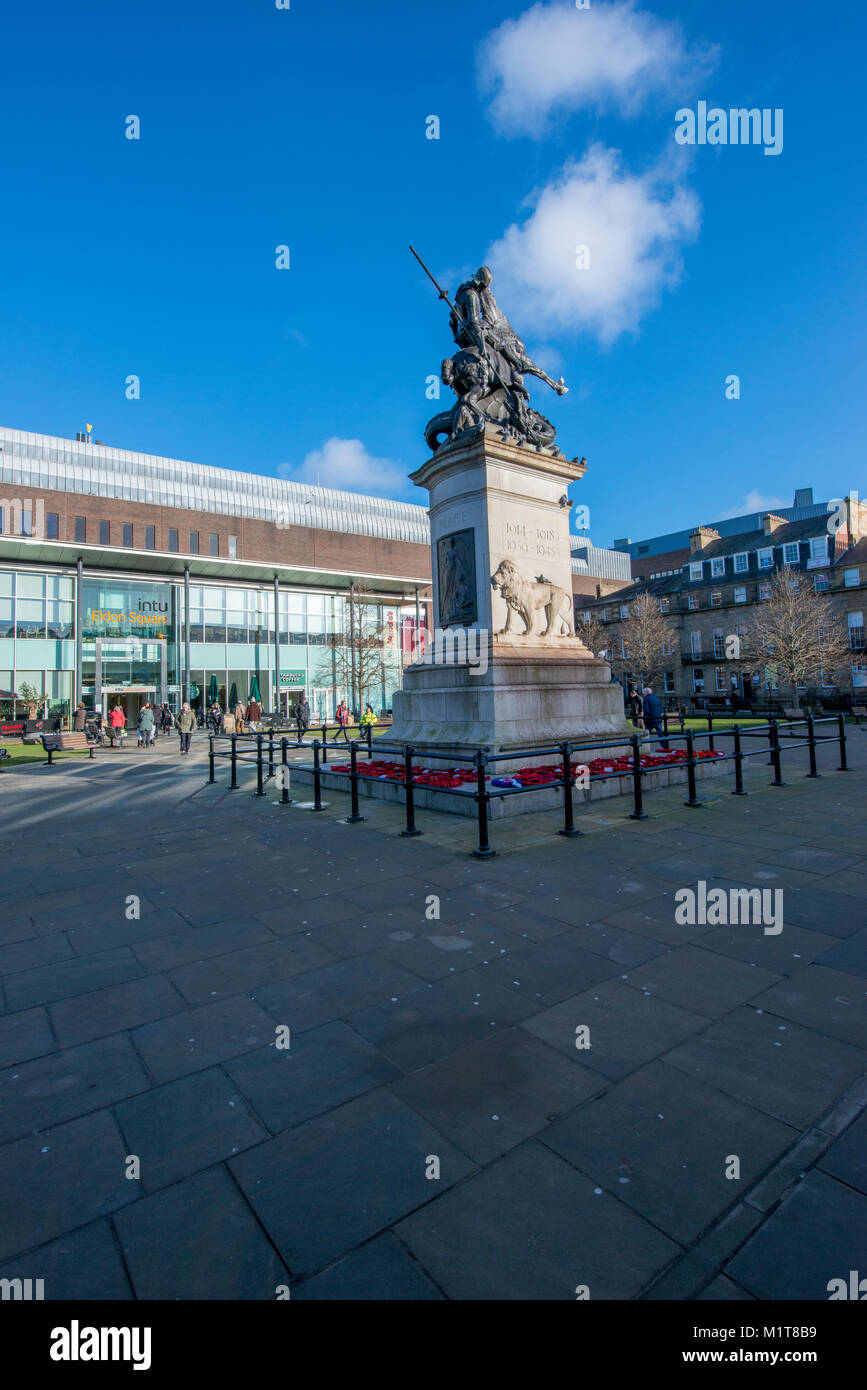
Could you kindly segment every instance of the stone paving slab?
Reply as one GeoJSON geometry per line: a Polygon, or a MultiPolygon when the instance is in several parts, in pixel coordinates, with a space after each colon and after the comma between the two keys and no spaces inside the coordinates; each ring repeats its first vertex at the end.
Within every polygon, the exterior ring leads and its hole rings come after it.
{"type": "Polygon", "coordinates": [[[403,808],[371,803],[367,821],[349,827],[342,791],[321,815],[253,796],[254,778],[237,794],[206,785],[203,752],[149,766],[132,758],[0,778],[0,848],[16,868],[0,885],[0,1137],[0,1267],[3,1277],[47,1277],[46,1297],[274,1299],[278,1283],[305,1299],[569,1298],[586,1282],[592,1298],[701,1299],[826,1298],[814,1226],[844,1268],[860,1268],[853,1233],[863,1224],[867,1046],[863,1027],[867,738],[851,739],[853,773],[806,782],[804,753],[787,754],[787,788],[772,790],[761,759],[748,770],[749,799],[729,798],[724,777],[698,812],[683,808],[683,788],[648,793],[648,820],[628,821],[626,802],[578,808],[580,839],[557,837],[558,815],[545,811],[494,825],[495,859],[474,860],[472,823],[421,810],[422,837],[402,840],[403,808]],[[675,923],[675,892],[704,878],[710,886],[784,888],[784,932],[675,923]],[[122,849],[107,862],[101,838],[108,821],[122,849]],[[589,1027],[590,1049],[575,1048],[578,1026],[589,1027]],[[127,1178],[128,1156],[140,1158],[141,1178],[127,1178]],[[128,895],[139,898],[140,917],[126,918],[128,895]],[[740,1159],[741,1178],[724,1176],[732,1155],[740,1159]],[[802,1278],[788,1262],[804,1246],[802,1278]],[[52,862],[32,842],[51,840],[52,862]]]}

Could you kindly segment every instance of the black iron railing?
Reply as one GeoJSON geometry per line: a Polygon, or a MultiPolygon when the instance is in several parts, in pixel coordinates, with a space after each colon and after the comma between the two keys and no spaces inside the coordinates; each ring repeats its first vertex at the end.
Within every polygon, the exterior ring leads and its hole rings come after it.
{"type": "MultiPolygon", "coordinates": [[[[706,740],[715,765],[732,761],[735,781],[732,795],[746,796],[743,779],[744,762],[751,757],[765,756],[774,773],[770,786],[785,787],[782,775],[783,750],[779,720],[771,719],[767,725],[715,727],[709,715],[709,729],[653,737],[636,734],[624,739],[595,742],[565,741],[546,747],[509,748],[494,752],[488,745],[463,754],[425,750],[421,755],[425,766],[434,762],[465,765],[474,769],[473,780],[452,788],[417,780],[416,750],[409,744],[389,745],[377,739],[376,753],[392,754],[403,763],[403,777],[387,780],[404,791],[406,823],[401,835],[415,837],[422,833],[415,823],[415,791],[419,788],[441,795],[476,800],[479,842],[472,854],[483,859],[495,854],[489,839],[489,806],[493,799],[563,789],[564,824],[556,833],[572,839],[584,834],[574,824],[573,790],[580,775],[582,787],[616,778],[631,777],[633,806],[629,818],[644,820],[644,778],[657,771],[685,768],[687,780],[686,806],[699,809],[703,804],[697,794],[697,767],[706,761],[697,754],[696,741],[706,740]],[[489,775],[496,765],[522,756],[557,759],[561,776],[529,785],[492,786],[489,775]],[[591,774],[582,754],[602,752],[604,756],[628,747],[628,767],[591,774]],[[667,753],[673,741],[685,744],[684,759],[642,766],[642,753],[657,744],[667,753]],[[733,750],[726,753],[714,748],[714,737],[731,737],[733,750]],[[744,749],[743,739],[761,739],[763,747],[744,749]]],[[[272,730],[251,734],[209,735],[209,784],[216,783],[216,759],[228,759],[230,767],[229,790],[237,790],[239,764],[256,765],[256,796],[265,796],[265,781],[276,776],[279,757],[282,804],[289,804],[289,738],[278,736],[272,730]]],[[[818,777],[818,747],[829,742],[839,746],[839,771],[848,771],[845,720],[841,714],[819,718],[810,715],[786,721],[787,753],[802,747],[808,749],[809,777],[818,777]],[[834,733],[817,733],[816,725],[836,725],[834,733]],[[804,726],[805,736],[797,740],[792,726],[804,726]]],[[[364,743],[351,739],[349,767],[328,768],[319,738],[312,741],[313,763],[298,769],[313,774],[313,812],[322,811],[322,775],[348,779],[350,794],[350,825],[366,820],[359,812],[359,750],[372,756],[370,730],[364,743]]]]}

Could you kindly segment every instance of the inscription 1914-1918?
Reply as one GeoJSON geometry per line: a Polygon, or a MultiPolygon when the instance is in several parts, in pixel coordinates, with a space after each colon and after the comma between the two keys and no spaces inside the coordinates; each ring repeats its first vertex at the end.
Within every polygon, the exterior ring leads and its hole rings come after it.
{"type": "Polygon", "coordinates": [[[506,523],[504,528],[505,548],[508,553],[528,555],[540,558],[556,558],[558,554],[557,535],[555,528],[528,526],[522,523],[506,523]]]}

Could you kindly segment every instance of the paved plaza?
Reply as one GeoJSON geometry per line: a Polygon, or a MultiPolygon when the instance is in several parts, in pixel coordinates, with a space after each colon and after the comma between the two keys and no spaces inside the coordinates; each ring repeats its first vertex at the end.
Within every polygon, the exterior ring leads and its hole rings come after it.
{"type": "Polygon", "coordinates": [[[0,977],[0,1277],[44,1278],[46,1299],[270,1299],[357,1300],[610,1299],[826,1300],[828,1280],[867,1273],[867,900],[867,731],[849,728],[850,773],[839,775],[834,747],[820,749],[821,780],[807,780],[803,753],[785,754],[786,788],[771,788],[765,757],[751,760],[743,799],[726,778],[701,785],[702,809],[684,808],[682,787],[648,795],[646,821],[627,820],[628,797],[579,811],[583,839],[560,838],[556,813],[525,816],[493,826],[494,860],[472,859],[473,821],[422,811],[419,839],[400,838],[402,808],[364,802],[365,822],[347,826],[348,797],[332,794],[322,814],[256,796],[250,768],[232,793],[224,764],[210,787],[203,741],[182,762],[175,743],[0,774],[0,977]],[[784,928],[676,922],[674,893],[702,880],[712,887],[783,890],[784,928]]]}

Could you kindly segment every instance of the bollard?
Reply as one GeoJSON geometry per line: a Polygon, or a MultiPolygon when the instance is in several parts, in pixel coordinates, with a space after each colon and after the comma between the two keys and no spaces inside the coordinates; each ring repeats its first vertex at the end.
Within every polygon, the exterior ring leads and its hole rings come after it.
{"type": "Polygon", "coordinates": [[[414,809],[414,796],[412,774],[412,762],[413,750],[410,745],[406,745],[404,758],[405,766],[405,775],[404,779],[406,811],[406,828],[399,833],[403,836],[408,837],[419,836],[422,832],[415,826],[414,809]]]}
{"type": "Polygon", "coordinates": [[[257,787],[256,796],[265,796],[264,783],[263,740],[263,734],[257,734],[256,738],[257,748],[257,787]]]}
{"type": "Polygon", "coordinates": [[[639,738],[635,734],[630,741],[632,746],[633,764],[632,774],[633,780],[634,810],[629,814],[629,818],[638,820],[648,818],[643,811],[643,801],[642,772],[640,758],[639,738]]]}
{"type": "Polygon", "coordinates": [[[574,827],[573,810],[571,752],[571,745],[568,741],[563,743],[564,822],[564,827],[557,832],[562,836],[574,839],[583,833],[574,827]]]}
{"type": "Polygon", "coordinates": [[[315,813],[323,810],[321,798],[320,744],[318,739],[313,742],[314,760],[313,771],[314,793],[314,804],[313,809],[315,813]]]}
{"type": "Polygon", "coordinates": [[[848,771],[845,725],[844,715],[841,712],[838,716],[838,728],[840,752],[840,762],[839,771],[848,771]]]}
{"type": "Polygon", "coordinates": [[[327,723],[323,723],[322,730],[322,762],[327,765],[328,758],[327,755],[327,723]]]}
{"type": "Polygon", "coordinates": [[[485,773],[486,759],[483,750],[478,750],[475,756],[477,771],[477,789],[475,796],[478,808],[479,844],[477,849],[472,851],[473,857],[484,858],[492,857],[497,853],[490,846],[488,838],[488,805],[490,796],[486,786],[485,773]]]}
{"type": "Polygon", "coordinates": [[[284,736],[281,740],[281,764],[283,771],[282,804],[290,804],[291,800],[289,793],[289,775],[288,756],[289,740],[284,736]]]}
{"type": "Polygon", "coordinates": [[[273,778],[275,774],[275,765],[274,761],[275,753],[274,731],[272,726],[269,730],[269,747],[268,770],[268,775],[269,779],[273,778]]]}
{"type": "Polygon", "coordinates": [[[771,718],[771,759],[775,774],[771,785],[781,787],[786,785],[781,776],[781,754],[779,730],[777,721],[771,718]]]}
{"type": "Polygon", "coordinates": [[[213,734],[209,738],[209,783],[214,784],[216,780],[215,773],[215,740],[213,734]]]}
{"type": "Polygon", "coordinates": [[[807,776],[811,778],[816,778],[820,776],[817,770],[816,747],[816,742],[814,722],[814,718],[811,714],[806,717],[807,724],[808,742],[809,761],[810,769],[807,776]]]}
{"type": "Polygon", "coordinates": [[[693,808],[699,808],[701,804],[696,793],[696,777],[695,772],[696,766],[693,731],[689,730],[686,734],[687,748],[687,766],[689,799],[684,804],[693,808]]]}
{"type": "Polygon", "coordinates": [[[231,768],[230,789],[238,789],[237,770],[237,735],[233,733],[231,736],[231,768]]]}
{"type": "Polygon", "coordinates": [[[735,788],[731,794],[741,796],[749,794],[745,791],[743,784],[743,759],[744,755],[741,749],[740,729],[736,723],[732,730],[734,742],[735,784],[735,788]]]}
{"type": "Polygon", "coordinates": [[[713,724],[713,716],[712,712],[709,708],[707,712],[708,729],[709,733],[708,742],[708,747],[710,751],[714,751],[713,724]]]}
{"type": "Polygon", "coordinates": [[[346,822],[352,824],[360,822],[366,818],[359,813],[358,790],[357,755],[358,743],[354,739],[350,743],[350,768],[351,814],[346,818],[346,822]]]}

